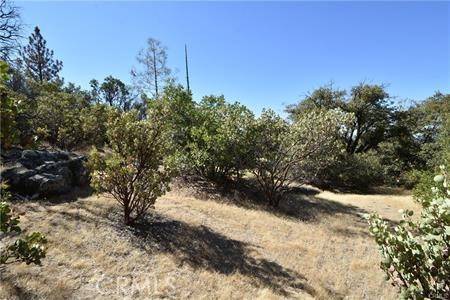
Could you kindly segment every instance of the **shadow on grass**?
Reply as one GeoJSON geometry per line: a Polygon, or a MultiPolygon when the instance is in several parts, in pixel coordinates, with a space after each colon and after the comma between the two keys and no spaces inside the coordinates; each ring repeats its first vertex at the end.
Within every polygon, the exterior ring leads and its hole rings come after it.
{"type": "Polygon", "coordinates": [[[6,267],[0,267],[0,277],[2,288],[4,289],[3,293],[7,292],[9,298],[10,297],[16,297],[19,299],[37,299],[38,295],[15,283],[13,278],[12,277],[14,276],[11,276],[7,275],[7,272],[6,267]]]}
{"type": "Polygon", "coordinates": [[[94,190],[88,185],[82,186],[73,187],[72,190],[67,193],[59,195],[55,195],[44,197],[45,196],[40,196],[36,198],[30,199],[15,193],[12,198],[12,202],[16,203],[27,202],[39,202],[44,203],[50,205],[54,205],[71,202],[74,202],[78,200],[86,198],[94,194],[94,190]]]}
{"type": "Polygon", "coordinates": [[[324,182],[317,181],[309,183],[318,187],[318,188],[331,191],[335,193],[348,194],[355,194],[378,195],[410,195],[411,191],[403,187],[387,186],[371,186],[367,187],[361,186],[354,186],[350,185],[338,184],[331,182],[324,182]]]}
{"type": "MultiPolygon", "coordinates": [[[[153,211],[148,213],[145,219],[132,227],[123,226],[121,210],[116,207],[112,206],[113,210],[107,210],[93,207],[85,202],[76,203],[70,211],[56,210],[50,206],[43,207],[51,215],[50,224],[54,226],[63,226],[65,221],[95,224],[111,227],[121,236],[126,238],[130,237],[134,247],[138,248],[146,252],[150,256],[160,253],[165,253],[171,255],[177,264],[181,266],[186,264],[194,269],[201,269],[225,275],[239,274],[247,278],[249,283],[257,287],[268,288],[283,297],[290,297],[299,292],[304,292],[314,296],[315,292],[304,276],[293,270],[284,267],[276,262],[260,257],[256,251],[258,247],[242,241],[236,240],[217,232],[206,226],[199,226],[176,220],[153,211]]],[[[73,231],[73,226],[64,229],[73,231]]]]}
{"type": "Polygon", "coordinates": [[[361,208],[356,206],[318,197],[314,195],[308,195],[300,193],[294,193],[292,192],[287,194],[285,198],[280,203],[280,205],[276,213],[307,222],[313,222],[318,221],[320,217],[327,215],[336,215],[338,214],[356,218],[360,220],[367,211],[361,208]]]}
{"type": "Polygon", "coordinates": [[[92,196],[94,194],[94,190],[88,185],[81,187],[75,187],[69,192],[65,194],[48,197],[42,199],[50,204],[59,204],[63,203],[72,202],[92,196]]]}
{"type": "Polygon", "coordinates": [[[170,253],[180,265],[187,264],[195,269],[200,268],[226,275],[238,273],[248,278],[254,286],[271,288],[277,294],[287,297],[294,291],[302,290],[314,296],[315,291],[306,281],[305,277],[292,270],[285,268],[277,263],[263,258],[256,258],[252,256],[254,247],[250,244],[235,240],[216,232],[205,226],[194,226],[181,221],[175,220],[155,213],[145,221],[137,225],[132,231],[135,236],[138,246],[153,254],[157,252],[170,253]]]}
{"type": "Polygon", "coordinates": [[[307,222],[313,222],[318,220],[321,216],[326,215],[343,214],[361,218],[367,211],[356,206],[342,203],[322,198],[317,196],[321,191],[317,188],[305,186],[294,186],[288,191],[280,202],[279,206],[275,208],[266,204],[263,195],[257,191],[255,182],[248,179],[237,182],[230,182],[224,185],[203,180],[197,178],[188,182],[178,183],[179,186],[189,186],[189,189],[196,198],[204,200],[211,200],[222,203],[226,203],[250,209],[266,211],[278,216],[290,218],[307,222]]]}
{"type": "MultiPolygon", "coordinates": [[[[73,291],[60,286],[52,291],[45,298],[30,289],[27,285],[27,278],[29,275],[29,273],[14,273],[7,270],[6,267],[0,267],[0,287],[3,289],[0,293],[0,298],[2,294],[8,296],[0,299],[73,299],[72,295],[73,291]]],[[[37,277],[36,280],[40,281],[41,277],[37,277]]],[[[45,285],[45,282],[41,282],[40,285],[45,285]]],[[[32,269],[32,266],[28,267],[32,269]]]]}

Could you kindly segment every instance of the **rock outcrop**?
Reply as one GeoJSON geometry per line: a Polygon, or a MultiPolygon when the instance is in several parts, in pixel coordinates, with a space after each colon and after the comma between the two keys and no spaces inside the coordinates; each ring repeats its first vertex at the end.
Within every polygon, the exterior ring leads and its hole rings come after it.
{"type": "Polygon", "coordinates": [[[46,196],[63,194],[69,192],[73,187],[85,185],[89,183],[89,173],[85,166],[86,157],[72,153],[61,151],[33,150],[24,150],[16,149],[13,151],[2,155],[3,160],[8,162],[8,166],[1,171],[1,181],[7,181],[11,191],[24,195],[41,196],[46,196]]]}

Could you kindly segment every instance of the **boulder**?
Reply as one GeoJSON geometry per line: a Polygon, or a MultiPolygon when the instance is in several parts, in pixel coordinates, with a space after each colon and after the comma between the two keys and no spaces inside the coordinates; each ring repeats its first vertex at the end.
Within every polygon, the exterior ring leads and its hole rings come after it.
{"type": "Polygon", "coordinates": [[[69,153],[63,151],[59,151],[51,152],[43,150],[24,150],[19,161],[22,165],[28,168],[35,168],[41,165],[46,162],[50,162],[65,161],[70,159],[69,153]]]}
{"type": "Polygon", "coordinates": [[[2,163],[7,163],[12,161],[16,161],[21,157],[22,153],[22,149],[18,147],[13,147],[9,150],[1,149],[1,157],[2,163]]]}
{"type": "Polygon", "coordinates": [[[72,173],[72,177],[73,185],[82,186],[89,184],[90,178],[88,170],[85,166],[86,158],[87,157],[77,157],[79,158],[75,158],[68,161],[68,167],[72,173]]]}
{"type": "Polygon", "coordinates": [[[73,187],[87,185],[89,182],[89,173],[85,165],[86,157],[62,151],[30,150],[23,150],[20,156],[13,165],[6,168],[0,174],[2,181],[7,181],[12,191],[24,195],[40,195],[44,196],[57,195],[69,192],[73,187]]]}
{"type": "Polygon", "coordinates": [[[30,177],[36,174],[37,173],[35,170],[26,168],[21,166],[17,166],[17,167],[8,168],[2,171],[1,176],[2,180],[7,180],[9,185],[12,186],[16,186],[21,184],[25,179],[30,177]]]}
{"type": "Polygon", "coordinates": [[[62,194],[66,193],[70,191],[72,187],[70,184],[63,175],[47,174],[43,173],[45,174],[40,175],[43,177],[39,179],[39,188],[38,193],[42,195],[51,195],[62,194]]]}

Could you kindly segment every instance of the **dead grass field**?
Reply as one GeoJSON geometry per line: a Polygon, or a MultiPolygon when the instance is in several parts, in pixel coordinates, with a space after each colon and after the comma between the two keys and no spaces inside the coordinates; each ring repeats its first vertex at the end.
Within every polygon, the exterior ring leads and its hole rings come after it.
{"type": "Polygon", "coordinates": [[[171,192],[157,201],[156,208],[147,222],[136,229],[124,229],[119,225],[121,215],[114,201],[103,196],[79,195],[75,201],[56,203],[37,202],[16,204],[16,209],[26,212],[21,218],[24,230],[40,230],[47,235],[50,247],[41,267],[19,264],[9,265],[1,270],[0,299],[144,299],[175,298],[208,299],[276,299],[283,298],[306,299],[396,299],[396,290],[386,282],[378,266],[379,256],[376,246],[368,234],[367,225],[361,214],[376,210],[384,217],[394,221],[399,220],[398,208],[418,209],[409,195],[358,195],[316,191],[294,195],[282,206],[293,214],[274,213],[255,207],[236,205],[213,195],[198,196],[187,189],[176,187],[171,192]]]}

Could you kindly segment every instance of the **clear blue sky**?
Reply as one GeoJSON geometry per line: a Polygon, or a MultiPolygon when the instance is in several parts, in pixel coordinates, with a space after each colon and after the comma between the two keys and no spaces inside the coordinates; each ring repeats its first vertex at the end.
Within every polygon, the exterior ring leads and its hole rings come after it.
{"type": "Polygon", "coordinates": [[[169,66],[174,69],[180,82],[184,84],[184,44],[188,43],[189,51],[191,86],[196,99],[207,94],[224,94],[228,100],[242,102],[258,113],[264,107],[270,107],[281,113],[285,104],[294,103],[309,91],[331,81],[339,88],[348,88],[360,81],[389,84],[388,91],[399,99],[424,99],[435,91],[450,92],[450,2],[285,2],[281,3],[235,2],[176,2],[15,2],[21,7],[27,35],[38,25],[56,57],[64,62],[63,75],[65,79],[85,87],[92,78],[102,79],[110,74],[130,83],[129,73],[139,49],[143,47],[148,37],[158,38],[169,48],[169,66]]]}

